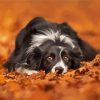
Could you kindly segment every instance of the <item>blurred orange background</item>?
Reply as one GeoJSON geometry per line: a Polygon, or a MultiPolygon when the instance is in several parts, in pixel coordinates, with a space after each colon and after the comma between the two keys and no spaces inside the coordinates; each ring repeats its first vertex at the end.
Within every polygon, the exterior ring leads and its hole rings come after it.
{"type": "Polygon", "coordinates": [[[47,20],[61,23],[62,22],[67,22],[78,34],[82,39],[86,41],[90,44],[95,48],[100,49],[100,9],[100,1],[98,0],[0,0],[0,58],[6,59],[11,52],[13,50],[16,36],[19,31],[33,18],[37,16],[42,16],[47,19],[47,20]]]}

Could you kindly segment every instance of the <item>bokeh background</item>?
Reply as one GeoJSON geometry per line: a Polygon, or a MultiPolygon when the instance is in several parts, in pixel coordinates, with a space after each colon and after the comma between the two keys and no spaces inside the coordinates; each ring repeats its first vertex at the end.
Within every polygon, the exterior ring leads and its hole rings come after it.
{"type": "Polygon", "coordinates": [[[16,36],[21,29],[33,18],[37,16],[41,16],[45,18],[50,21],[59,22],[57,23],[67,22],[78,34],[83,40],[85,40],[96,49],[100,49],[100,1],[98,0],[0,0],[0,59],[4,59],[2,60],[4,61],[12,51],[14,49],[14,45],[16,36]]]}
{"type": "Polygon", "coordinates": [[[46,74],[40,70],[39,74],[28,76],[29,75],[14,72],[8,73],[7,69],[5,69],[2,65],[14,49],[15,41],[16,36],[21,29],[33,18],[37,16],[41,16],[45,18],[50,21],[59,22],[57,23],[67,22],[78,34],[82,39],[86,41],[96,49],[100,49],[100,0],[0,0],[0,100],[32,100],[34,97],[34,100],[66,100],[89,100],[91,97],[91,100],[100,100],[100,55],[97,55],[95,59],[93,60],[94,61],[81,63],[81,67],[80,68],[75,70],[69,71],[65,74],[60,76],[61,75],[51,74],[53,73],[46,74]]]}

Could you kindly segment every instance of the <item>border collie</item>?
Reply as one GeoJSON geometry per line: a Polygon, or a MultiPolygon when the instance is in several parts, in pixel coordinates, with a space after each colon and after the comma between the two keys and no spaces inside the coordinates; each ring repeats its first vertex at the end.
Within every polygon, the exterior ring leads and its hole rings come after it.
{"type": "Polygon", "coordinates": [[[95,57],[96,53],[96,51],[90,46],[85,42],[79,38],[74,30],[66,23],[56,23],[50,22],[41,17],[37,17],[33,19],[19,32],[19,33],[16,40],[15,47],[15,48],[13,52],[4,65],[4,66],[8,68],[8,71],[14,71],[14,70],[18,72],[26,73],[29,75],[33,74],[31,73],[36,73],[40,70],[44,70],[46,73],[51,72],[65,73],[69,70],[67,69],[75,69],[79,67],[81,61],[86,61],[91,60],[95,57]]]}

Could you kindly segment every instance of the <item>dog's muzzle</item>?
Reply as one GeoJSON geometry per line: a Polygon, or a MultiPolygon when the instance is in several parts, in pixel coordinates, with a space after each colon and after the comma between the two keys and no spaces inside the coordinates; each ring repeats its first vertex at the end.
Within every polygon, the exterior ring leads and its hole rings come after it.
{"type": "Polygon", "coordinates": [[[60,74],[63,72],[64,68],[60,67],[56,67],[55,69],[55,73],[56,71],[59,75],[60,74]]]}

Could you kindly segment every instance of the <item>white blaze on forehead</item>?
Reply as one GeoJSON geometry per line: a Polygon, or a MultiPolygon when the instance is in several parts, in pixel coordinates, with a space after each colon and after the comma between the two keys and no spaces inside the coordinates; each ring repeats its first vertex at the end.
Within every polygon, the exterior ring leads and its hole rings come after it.
{"type": "Polygon", "coordinates": [[[32,36],[32,40],[30,44],[32,45],[28,49],[27,53],[31,52],[34,49],[34,47],[37,47],[44,43],[43,43],[45,40],[52,40],[53,42],[56,42],[56,39],[60,39],[60,41],[63,41],[65,43],[69,44],[73,48],[75,47],[74,43],[73,44],[74,40],[72,40],[70,37],[61,34],[61,31],[58,30],[57,31],[53,31],[52,29],[48,29],[48,30],[40,30],[40,32],[43,32],[41,34],[34,35],[32,36]],[[42,34],[43,33],[43,34],[42,34]]]}
{"type": "Polygon", "coordinates": [[[55,72],[55,68],[58,67],[62,67],[64,69],[62,73],[63,73],[67,72],[68,68],[69,67],[65,65],[63,61],[61,55],[62,50],[63,52],[63,47],[59,46],[57,47],[60,48],[60,54],[59,52],[60,61],[57,62],[55,66],[53,66],[52,70],[50,71],[54,73],[55,72]]]}

